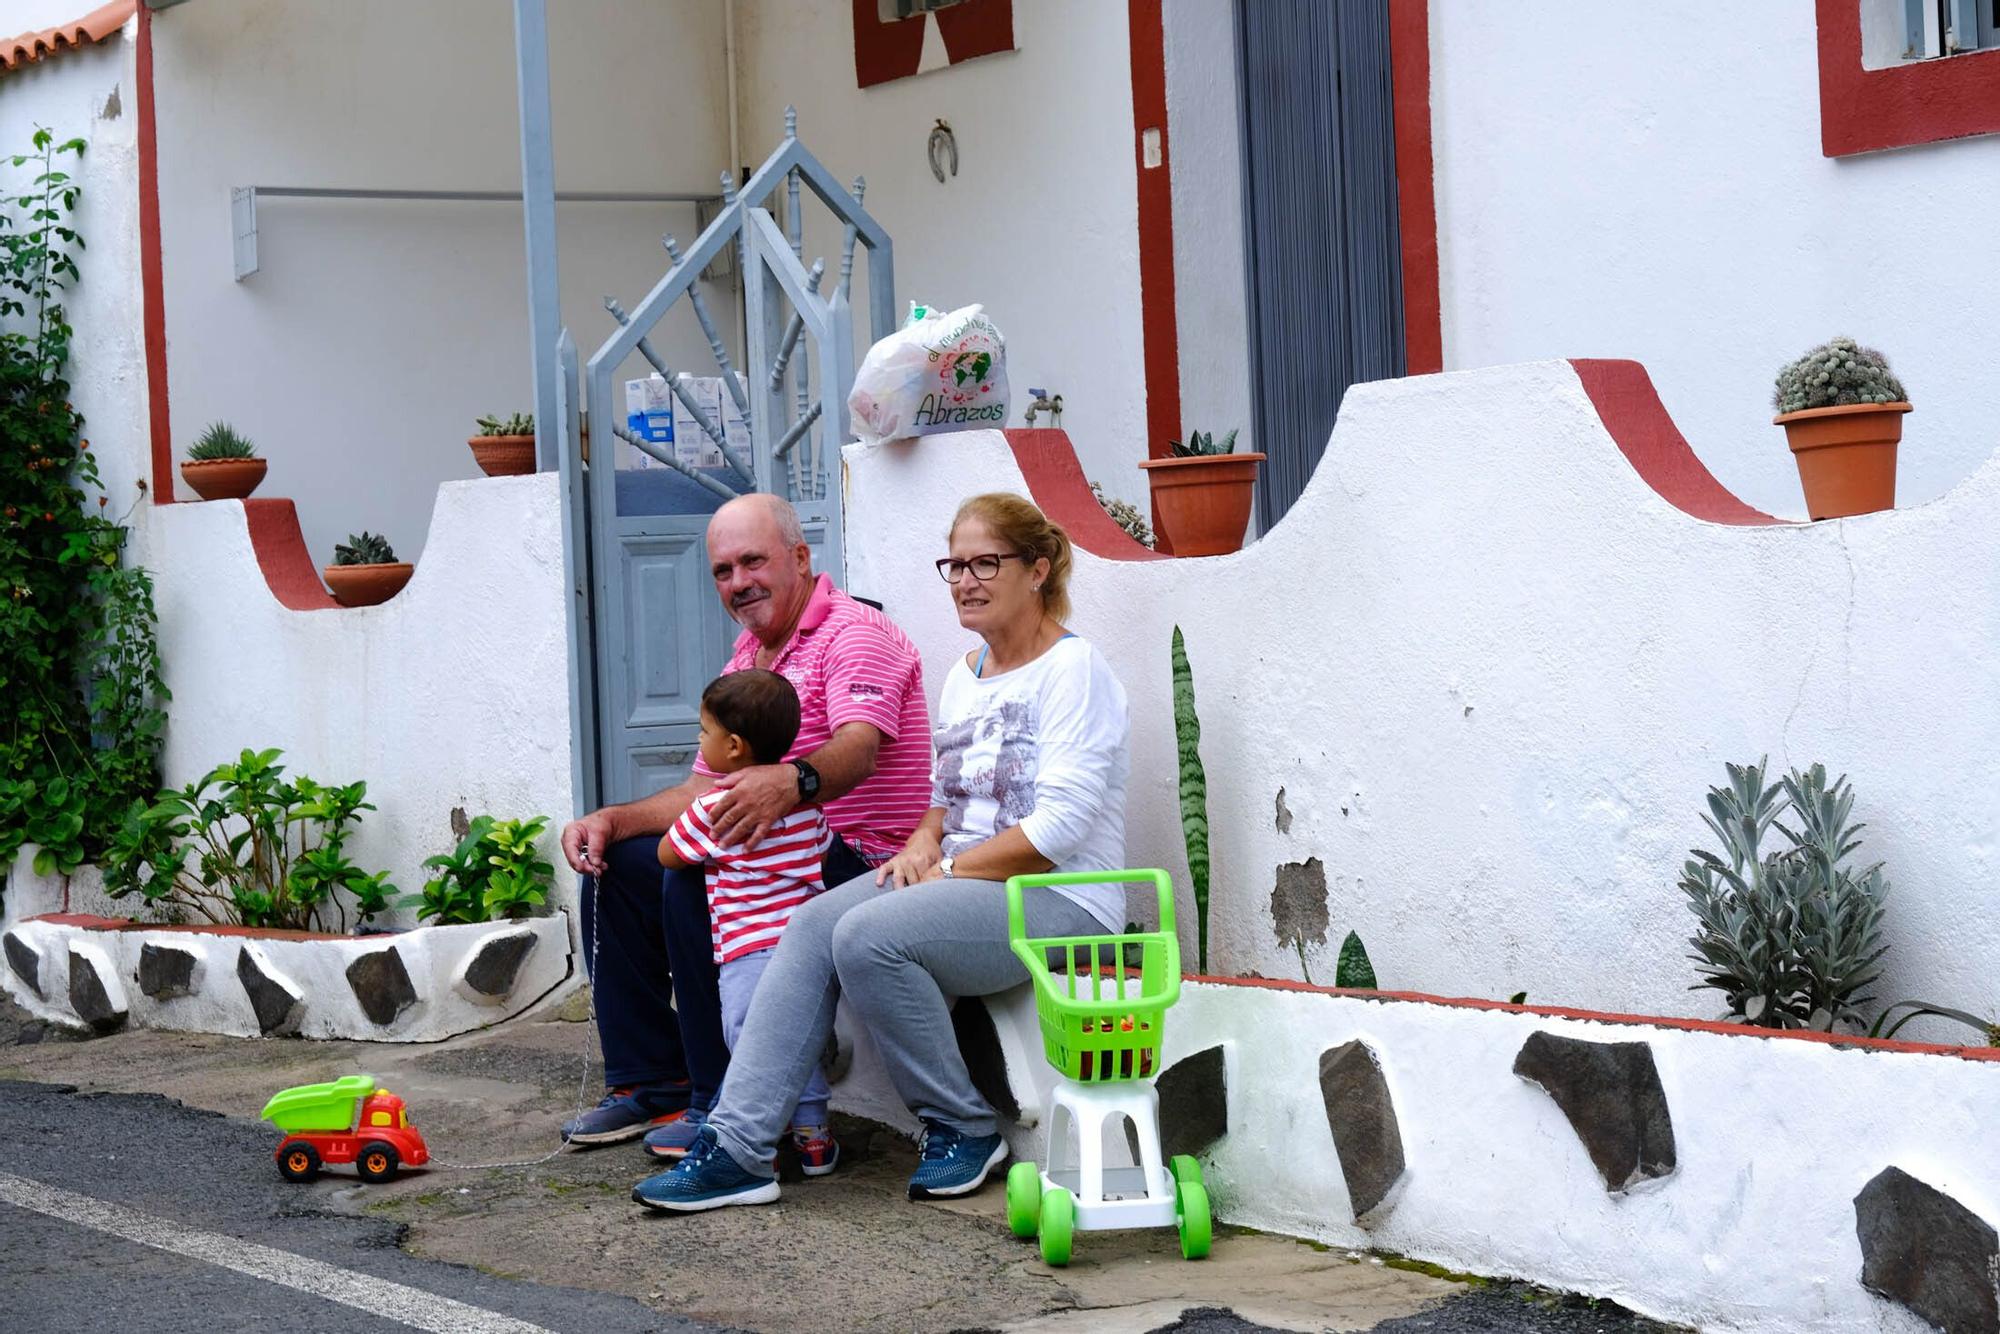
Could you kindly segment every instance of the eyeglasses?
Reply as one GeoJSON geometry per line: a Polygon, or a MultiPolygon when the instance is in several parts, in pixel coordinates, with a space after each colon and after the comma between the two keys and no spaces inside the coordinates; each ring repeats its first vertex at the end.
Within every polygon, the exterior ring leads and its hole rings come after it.
{"type": "Polygon", "coordinates": [[[1037,558],[1021,553],[991,553],[976,556],[967,561],[954,558],[939,559],[935,564],[941,578],[949,584],[958,584],[968,570],[978,582],[987,582],[998,576],[1004,560],[1013,559],[1031,563],[1037,558]]]}

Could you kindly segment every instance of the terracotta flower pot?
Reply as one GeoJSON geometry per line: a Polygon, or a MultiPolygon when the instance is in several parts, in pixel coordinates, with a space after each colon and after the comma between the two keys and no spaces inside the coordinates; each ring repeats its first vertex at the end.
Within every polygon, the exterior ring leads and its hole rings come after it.
{"type": "Polygon", "coordinates": [[[1161,548],[1180,558],[1226,554],[1241,549],[1250,517],[1258,463],[1266,457],[1262,452],[1147,459],[1138,465],[1147,471],[1161,548]]]}
{"type": "Polygon", "coordinates": [[[190,460],[181,462],[180,471],[183,479],[203,500],[243,499],[252,494],[267,474],[267,461],[261,458],[226,458],[200,461],[190,460]]]}
{"type": "Polygon", "coordinates": [[[372,564],[338,565],[323,567],[323,577],[334,598],[343,606],[356,607],[377,605],[391,598],[407,584],[413,575],[413,564],[406,562],[372,564]]]}
{"type": "Polygon", "coordinates": [[[525,475],[536,471],[535,443],[537,438],[532,435],[474,437],[468,440],[475,459],[487,476],[525,475]]]}
{"type": "Polygon", "coordinates": [[[1781,414],[1773,420],[1784,427],[1799,471],[1810,517],[1814,520],[1850,516],[1894,508],[1897,452],[1904,415],[1912,410],[1909,402],[1826,407],[1781,414]]]}

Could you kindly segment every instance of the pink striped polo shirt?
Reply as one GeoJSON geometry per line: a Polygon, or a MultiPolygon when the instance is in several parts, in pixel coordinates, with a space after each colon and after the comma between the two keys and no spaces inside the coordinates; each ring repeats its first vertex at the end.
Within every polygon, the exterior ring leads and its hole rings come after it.
{"type": "Polygon", "coordinates": [[[696,799],[670,828],[667,837],[676,851],[691,865],[705,864],[714,962],[724,964],[757,951],[775,947],[794,909],[824,890],[820,865],[833,837],[818,805],[800,807],[779,820],[754,850],[717,843],[713,835],[712,807],[722,794],[712,790],[696,799]]]}
{"type": "MultiPolygon", "coordinates": [[[[870,724],[882,735],[875,772],[852,792],[824,804],[825,817],[835,832],[873,866],[898,853],[931,806],[930,727],[919,653],[886,615],[846,595],[822,572],[794,633],[771,667],[792,683],[801,701],[801,730],[785,758],[807,757],[826,743],[837,728],[852,721],[870,724]]],[[[754,667],[760,642],[747,630],[740,634],[725,673],[754,667]]],[[[697,760],[695,772],[714,778],[715,772],[697,760]]]]}

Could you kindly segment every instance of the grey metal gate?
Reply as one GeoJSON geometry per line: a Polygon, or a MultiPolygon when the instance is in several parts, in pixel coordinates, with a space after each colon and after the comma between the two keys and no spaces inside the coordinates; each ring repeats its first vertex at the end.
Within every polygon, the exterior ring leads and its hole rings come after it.
{"type": "Polygon", "coordinates": [[[894,328],[892,247],[887,232],[861,207],[864,181],[845,189],[797,139],[795,113],[786,110],[787,138],[739,191],[731,174],[723,175],[724,207],[684,254],[673,236],[664,239],[672,266],[629,315],[614,298],[604,303],[619,327],[577,372],[574,349],[563,335],[562,456],[566,470],[580,457],[579,378],[586,384],[597,447],[565,520],[589,532],[590,588],[586,634],[595,664],[578,661],[575,679],[595,684],[574,721],[599,791],[581,796],[585,806],[631,800],[681,781],[696,756],[699,692],[724,663],[737,629],[715,595],[702,540],[709,514],[727,499],[756,490],[784,496],[799,510],[818,568],[843,577],[839,449],[850,438],[846,404],[855,366],[850,292],[856,245],[866,247],[871,337],[879,339],[894,328]],[[725,462],[721,468],[690,467],[667,449],[623,425],[617,370],[635,350],[651,364],[725,462]],[[678,305],[700,322],[731,406],[749,423],[750,448],[746,454],[660,357],[647,335],[678,305]],[[733,246],[744,282],[746,365],[741,382],[698,283],[701,273],[733,246]],[[824,263],[803,264],[802,186],[823,202],[844,230],[839,279],[823,297],[824,263]],[[623,440],[663,466],[620,471],[614,440],[623,440]]]}
{"type": "Polygon", "coordinates": [[[1406,374],[1387,0],[1237,0],[1247,285],[1256,447],[1268,454],[1259,481],[1259,527],[1275,525],[1302,491],[1326,446],[1342,397],[1351,384],[1406,374]]]}

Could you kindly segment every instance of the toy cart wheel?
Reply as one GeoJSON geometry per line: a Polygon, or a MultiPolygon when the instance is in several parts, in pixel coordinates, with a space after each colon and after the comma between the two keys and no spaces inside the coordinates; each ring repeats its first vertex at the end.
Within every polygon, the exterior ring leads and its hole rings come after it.
{"type": "Polygon", "coordinates": [[[1067,1266],[1071,1257],[1075,1212],[1073,1196],[1067,1189],[1057,1188],[1043,1193],[1039,1218],[1039,1244],[1042,1261],[1053,1267],[1067,1266]]]}
{"type": "Polygon", "coordinates": [[[394,1176],[399,1166],[399,1158],[394,1146],[380,1141],[371,1141],[363,1146],[356,1160],[357,1173],[362,1180],[371,1183],[380,1183],[388,1180],[394,1176]]]}
{"type": "Polygon", "coordinates": [[[1028,1238],[1036,1235],[1043,1194],[1039,1170],[1033,1162],[1017,1162],[1010,1168],[1006,1182],[1006,1199],[1009,1227],[1016,1238],[1028,1238]]]}
{"type": "Polygon", "coordinates": [[[1174,1155],[1169,1162],[1169,1170],[1176,1183],[1203,1184],[1203,1176],[1201,1167],[1198,1161],[1190,1155],[1174,1155]]]}
{"type": "Polygon", "coordinates": [[[301,1183],[313,1181],[319,1174],[322,1164],[321,1156],[311,1143],[304,1141],[295,1141],[281,1146],[278,1155],[278,1163],[281,1174],[286,1180],[301,1183]]]}
{"type": "Polygon", "coordinates": [[[1210,1251],[1212,1231],[1209,1202],[1205,1187],[1197,1182],[1180,1182],[1176,1192],[1176,1220],[1182,1254],[1185,1259],[1194,1260],[1206,1257],[1210,1251]]]}

